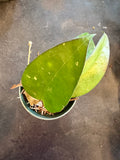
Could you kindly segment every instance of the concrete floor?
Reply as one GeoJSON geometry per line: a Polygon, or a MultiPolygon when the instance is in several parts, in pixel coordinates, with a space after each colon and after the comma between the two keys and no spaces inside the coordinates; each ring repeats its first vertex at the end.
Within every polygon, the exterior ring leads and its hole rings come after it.
{"type": "Polygon", "coordinates": [[[119,110],[120,100],[120,0],[38,0],[13,0],[8,3],[0,3],[0,87],[0,156],[0,160],[120,160],[120,114],[119,110]],[[104,31],[109,35],[111,51],[110,64],[113,67],[108,67],[106,74],[98,86],[87,95],[80,97],[72,111],[62,118],[54,121],[45,121],[36,119],[27,113],[23,108],[18,98],[18,89],[14,90],[9,89],[14,83],[18,83],[25,68],[27,63],[27,58],[28,48],[27,44],[29,40],[33,41],[33,52],[31,58],[33,60],[36,56],[38,51],[42,52],[52,47],[61,42],[71,39],[81,33],[87,31],[98,34],[95,40],[96,43],[104,31]],[[93,30],[93,26],[96,28],[93,30]]]}

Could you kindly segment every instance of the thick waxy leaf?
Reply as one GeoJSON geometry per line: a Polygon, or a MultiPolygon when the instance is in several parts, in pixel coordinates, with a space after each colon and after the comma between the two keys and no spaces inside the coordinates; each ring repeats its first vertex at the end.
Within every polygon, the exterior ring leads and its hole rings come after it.
{"type": "Polygon", "coordinates": [[[73,93],[72,97],[76,97],[81,96],[87,93],[93,89],[99,82],[102,78],[103,77],[107,67],[109,59],[109,41],[107,35],[106,36],[105,32],[99,41],[95,49],[90,57],[86,60],[84,68],[79,81],[77,86],[73,93]]]}
{"type": "MultiPolygon", "coordinates": [[[[87,51],[86,60],[89,58],[95,48],[95,45],[93,39],[91,39],[89,43],[87,51]]],[[[89,34],[88,32],[84,32],[86,33],[83,33],[77,36],[76,38],[82,38],[91,36],[92,38],[97,34],[89,34]]]]}
{"type": "Polygon", "coordinates": [[[84,64],[86,58],[86,54],[89,42],[91,38],[91,36],[87,37],[83,38],[77,39],[63,43],[45,52],[38,57],[28,65],[24,72],[22,76],[22,84],[27,93],[33,97],[37,99],[42,100],[45,107],[49,112],[53,113],[61,111],[67,104],[69,101],[77,84],[81,74],[84,64]]]}

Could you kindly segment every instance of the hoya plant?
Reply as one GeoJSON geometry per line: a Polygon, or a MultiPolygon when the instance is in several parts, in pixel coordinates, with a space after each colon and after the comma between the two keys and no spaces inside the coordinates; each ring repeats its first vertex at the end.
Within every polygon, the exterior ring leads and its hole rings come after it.
{"type": "MultiPolygon", "coordinates": [[[[93,38],[96,34],[83,33],[74,39],[60,44],[48,50],[41,54],[29,64],[30,53],[28,57],[28,64],[22,75],[21,81],[20,85],[24,88],[24,92],[27,99],[30,104],[30,107],[34,107],[31,109],[35,109],[35,106],[43,107],[45,112],[53,114],[57,112],[61,112],[64,108],[69,102],[71,100],[73,100],[80,96],[84,95],[92,90],[100,81],[104,75],[108,64],[109,58],[109,41],[107,35],[104,33],[100,39],[96,46],[95,46],[93,38]]],[[[31,45],[29,48],[29,54],[31,51],[30,52],[31,45]]],[[[14,88],[16,87],[11,87],[14,88]]]]}

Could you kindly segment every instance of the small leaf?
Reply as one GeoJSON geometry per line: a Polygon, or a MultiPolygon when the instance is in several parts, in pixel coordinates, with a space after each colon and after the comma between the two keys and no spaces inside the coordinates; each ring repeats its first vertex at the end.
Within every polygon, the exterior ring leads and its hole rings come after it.
{"type": "Polygon", "coordinates": [[[86,60],[89,58],[95,48],[95,45],[93,39],[92,38],[97,34],[89,34],[88,32],[84,32],[86,33],[83,33],[77,36],[76,38],[81,38],[88,37],[88,39],[90,35],[91,39],[89,43],[87,51],[86,60]]]}
{"type": "Polygon", "coordinates": [[[100,81],[104,75],[107,68],[107,67],[109,60],[109,41],[107,35],[106,36],[105,32],[99,41],[95,49],[90,57],[86,60],[84,68],[79,81],[76,88],[73,93],[72,97],[76,97],[81,96],[87,93],[93,89],[100,81]]]}
{"type": "Polygon", "coordinates": [[[42,100],[45,107],[48,111],[52,113],[59,112],[66,106],[70,99],[77,84],[81,74],[84,64],[89,41],[91,38],[91,36],[87,37],[81,38],[80,39],[76,39],[71,41],[65,42],[47,51],[40,55],[28,65],[24,72],[22,76],[22,84],[26,92],[33,97],[37,99],[42,100]]]}

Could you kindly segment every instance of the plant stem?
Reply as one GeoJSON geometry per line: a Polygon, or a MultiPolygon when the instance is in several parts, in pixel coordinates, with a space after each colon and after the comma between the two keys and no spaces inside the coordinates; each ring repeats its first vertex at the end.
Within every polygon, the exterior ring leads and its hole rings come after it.
{"type": "Polygon", "coordinates": [[[29,41],[28,44],[29,48],[28,57],[28,66],[30,62],[30,57],[32,44],[32,41],[29,41]]]}
{"type": "Polygon", "coordinates": [[[39,52],[37,54],[39,57],[39,52]]]}

